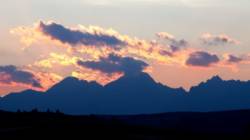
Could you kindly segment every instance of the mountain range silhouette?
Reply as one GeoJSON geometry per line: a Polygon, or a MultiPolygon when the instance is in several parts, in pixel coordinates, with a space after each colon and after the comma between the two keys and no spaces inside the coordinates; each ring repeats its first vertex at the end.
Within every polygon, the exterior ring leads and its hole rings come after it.
{"type": "Polygon", "coordinates": [[[4,97],[0,98],[0,110],[14,111],[21,110],[29,111],[35,108],[42,111],[46,111],[47,109],[54,110],[59,110],[67,114],[107,114],[111,115],[116,114],[147,114],[167,112],[193,112],[222,111],[227,110],[250,109],[250,81],[245,81],[247,82],[232,80],[226,81],[222,80],[219,76],[215,76],[205,82],[203,82],[198,85],[191,88],[189,92],[188,92],[181,88],[171,88],[156,82],[151,78],[149,74],[141,72],[133,75],[125,75],[117,80],[103,86],[95,82],[89,82],[72,77],[68,77],[56,84],[45,92],[40,92],[32,90],[28,90],[18,93],[11,93],[4,97]]]}

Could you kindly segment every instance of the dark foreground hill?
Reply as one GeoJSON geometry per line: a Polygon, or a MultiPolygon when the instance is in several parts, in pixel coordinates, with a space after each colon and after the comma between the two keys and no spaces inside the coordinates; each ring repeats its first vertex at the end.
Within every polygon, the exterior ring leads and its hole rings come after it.
{"type": "Polygon", "coordinates": [[[250,110],[203,113],[169,113],[149,115],[119,116],[70,116],[59,113],[40,113],[35,110],[31,112],[20,112],[16,113],[6,112],[0,112],[0,135],[1,139],[16,138],[20,139],[25,138],[40,139],[45,138],[49,139],[53,138],[60,139],[58,138],[75,139],[114,139],[118,140],[127,139],[131,140],[136,139],[157,140],[172,139],[170,140],[179,139],[232,139],[250,139],[250,110]]]}

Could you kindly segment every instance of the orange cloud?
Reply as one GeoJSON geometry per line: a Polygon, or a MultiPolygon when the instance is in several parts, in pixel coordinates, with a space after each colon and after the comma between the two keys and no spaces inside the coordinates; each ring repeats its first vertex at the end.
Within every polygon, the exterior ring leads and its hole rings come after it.
{"type": "Polygon", "coordinates": [[[36,75],[36,77],[40,80],[41,84],[43,87],[43,88],[39,90],[44,91],[48,89],[63,79],[63,77],[57,74],[53,73],[47,73],[41,72],[37,72],[36,75]]]}
{"type": "Polygon", "coordinates": [[[27,70],[23,68],[12,65],[8,65],[4,66],[0,66],[0,83],[6,85],[20,85],[32,87],[37,88],[43,88],[40,82],[37,78],[34,73],[27,70]]]}
{"type": "Polygon", "coordinates": [[[74,64],[76,64],[78,60],[80,60],[82,59],[75,56],[71,57],[65,54],[54,53],[50,53],[49,57],[45,59],[43,59],[34,63],[35,66],[47,68],[53,68],[54,65],[57,64],[64,66],[76,65],[74,64]]]}
{"type": "MultiPolygon", "coordinates": [[[[166,46],[155,46],[151,43],[137,38],[132,38],[126,35],[122,35],[116,31],[112,29],[104,29],[100,27],[96,26],[91,26],[87,27],[80,25],[76,28],[71,28],[59,26],[75,33],[74,31],[78,31],[80,33],[84,33],[88,35],[94,35],[90,37],[97,37],[100,41],[99,36],[112,37],[122,42],[120,49],[118,49],[111,47],[107,44],[103,44],[102,47],[98,47],[93,44],[85,45],[87,44],[78,44],[73,48],[71,44],[67,44],[57,39],[52,39],[41,31],[41,23],[45,26],[46,25],[50,25],[55,22],[51,22],[43,23],[45,22],[39,22],[30,27],[19,27],[15,28],[10,31],[11,33],[20,37],[21,42],[28,46],[35,44],[43,43],[45,47],[46,44],[51,44],[47,46],[53,46],[53,42],[57,46],[62,46],[67,48],[69,53],[79,53],[87,55],[93,59],[98,59],[99,57],[106,56],[111,53],[116,53],[120,55],[128,56],[131,55],[151,60],[160,61],[166,61],[167,64],[169,61],[166,55],[162,55],[162,52],[169,50],[166,46]]],[[[49,66],[49,64],[46,65],[49,66]]]]}
{"type": "Polygon", "coordinates": [[[44,91],[46,90],[56,83],[62,79],[62,77],[54,73],[45,72],[37,71],[27,66],[19,67],[11,65],[7,66],[0,66],[0,87],[18,87],[26,89],[33,89],[39,91],[44,91]]]}
{"type": "MultiPolygon", "coordinates": [[[[64,52],[51,51],[32,64],[30,68],[31,70],[36,71],[36,75],[43,81],[41,84],[47,88],[60,79],[69,75],[90,81],[96,80],[100,83],[104,84],[116,79],[122,75],[122,73],[114,73],[108,75],[99,71],[93,71],[88,69],[84,69],[77,66],[77,62],[80,60],[85,61],[97,61],[101,58],[109,56],[111,54],[115,54],[124,57],[129,57],[138,59],[145,61],[149,64],[154,63],[158,63],[166,65],[173,65],[187,68],[191,67],[186,65],[186,61],[189,59],[191,54],[198,51],[205,51],[203,50],[192,47],[190,43],[184,40],[178,40],[171,34],[164,32],[157,33],[157,36],[168,41],[162,42],[162,40],[157,40],[149,41],[121,34],[113,29],[106,29],[96,26],[88,26],[79,25],[76,27],[67,27],[51,21],[49,22],[39,22],[29,27],[24,26],[15,28],[10,31],[11,33],[20,37],[20,41],[27,47],[32,46],[39,46],[44,48],[54,46],[59,47],[65,50],[64,52]],[[69,39],[59,35],[62,31],[64,35],[70,35],[69,39]],[[50,31],[52,26],[57,31],[50,31]],[[51,77],[54,79],[47,79],[42,77],[51,77]]],[[[209,34],[204,34],[202,38],[208,41],[216,41],[222,43],[236,44],[240,42],[226,35],[219,35],[217,36],[209,34]]],[[[236,64],[232,65],[227,64],[222,61],[212,64],[213,67],[226,67],[231,69],[235,69],[237,68],[236,64]]],[[[240,64],[247,63],[246,58],[240,64]]],[[[219,59],[220,58],[219,54],[217,54],[219,59]]]]}
{"type": "Polygon", "coordinates": [[[84,80],[91,81],[95,81],[103,85],[105,85],[119,78],[123,75],[122,73],[118,73],[106,74],[96,70],[93,70],[81,68],[81,69],[77,71],[73,71],[71,75],[71,76],[84,80]]]}

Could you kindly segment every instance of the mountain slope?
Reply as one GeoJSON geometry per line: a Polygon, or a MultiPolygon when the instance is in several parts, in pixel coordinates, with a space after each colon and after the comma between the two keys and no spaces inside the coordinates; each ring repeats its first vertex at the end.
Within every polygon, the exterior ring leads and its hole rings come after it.
{"type": "Polygon", "coordinates": [[[32,90],[26,90],[19,93],[11,93],[8,95],[2,98],[0,104],[0,108],[7,110],[10,110],[15,111],[20,108],[20,109],[27,110],[27,111],[31,110],[30,106],[40,106],[43,102],[43,92],[40,92],[32,90]]]}
{"type": "Polygon", "coordinates": [[[215,76],[205,82],[200,83],[199,85],[191,88],[189,92],[189,96],[192,98],[188,98],[190,103],[191,107],[195,106],[198,111],[202,109],[202,110],[207,111],[228,110],[241,109],[250,108],[250,83],[249,81],[243,82],[245,81],[227,80],[229,81],[222,80],[219,76],[215,76]]]}
{"type": "Polygon", "coordinates": [[[182,94],[186,92],[182,89],[174,89],[155,82],[149,74],[145,73],[139,73],[136,75],[126,75],[117,80],[106,85],[105,88],[111,91],[116,92],[122,93],[126,92],[128,94],[132,92],[133,93],[152,94],[169,93],[173,94],[176,93],[180,93],[182,94]],[[124,90],[125,89],[127,90],[124,90]]]}
{"type": "Polygon", "coordinates": [[[95,92],[95,90],[101,90],[103,87],[97,83],[95,82],[89,82],[72,77],[68,77],[66,78],[57,84],[51,87],[47,92],[47,93],[54,94],[60,93],[61,94],[66,94],[83,93],[88,93],[95,92]]]}
{"type": "Polygon", "coordinates": [[[78,80],[77,78],[69,77],[55,85],[44,93],[37,92],[29,90],[19,93],[9,95],[1,99],[0,109],[16,111],[18,109],[30,110],[37,108],[40,110],[46,110],[48,109],[55,110],[59,109],[63,112],[70,114],[131,114],[154,113],[167,112],[190,111],[213,111],[239,109],[250,109],[250,82],[234,81],[235,80],[223,81],[220,77],[216,76],[194,87],[187,93],[181,88],[176,89],[168,87],[156,82],[146,73],[139,73],[135,75],[125,75],[117,80],[110,83],[104,87],[95,82],[89,82],[82,80],[78,80]]]}
{"type": "Polygon", "coordinates": [[[165,111],[170,110],[174,111],[176,108],[171,107],[173,103],[178,101],[177,95],[180,94],[184,95],[185,91],[182,89],[173,89],[155,82],[148,74],[144,73],[140,73],[136,75],[126,75],[115,81],[103,87],[95,82],[89,82],[76,79],[78,78],[69,77],[63,80],[51,88],[46,92],[40,95],[41,97],[37,98],[35,94],[31,94],[25,98],[30,99],[25,103],[25,107],[22,103],[22,99],[25,94],[21,92],[13,97],[11,95],[1,102],[1,109],[11,110],[14,111],[18,109],[32,110],[33,108],[37,108],[41,110],[47,110],[47,108],[54,110],[58,109],[66,113],[73,114],[127,114],[150,113],[164,112],[165,111]],[[16,104],[15,106],[11,106],[12,103],[16,104]]]}

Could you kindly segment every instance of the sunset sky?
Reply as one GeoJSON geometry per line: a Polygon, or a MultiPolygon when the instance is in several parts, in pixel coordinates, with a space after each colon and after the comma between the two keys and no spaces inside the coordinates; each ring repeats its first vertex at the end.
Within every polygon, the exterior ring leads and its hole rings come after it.
{"type": "Polygon", "coordinates": [[[224,80],[231,79],[250,80],[250,0],[245,0],[9,0],[0,5],[0,51],[0,96],[13,92],[31,88],[37,90],[44,91],[65,77],[71,76],[90,81],[95,80],[103,85],[124,75],[143,71],[148,72],[155,80],[171,87],[183,87],[187,90],[191,87],[216,75],[221,76],[224,80]]]}

